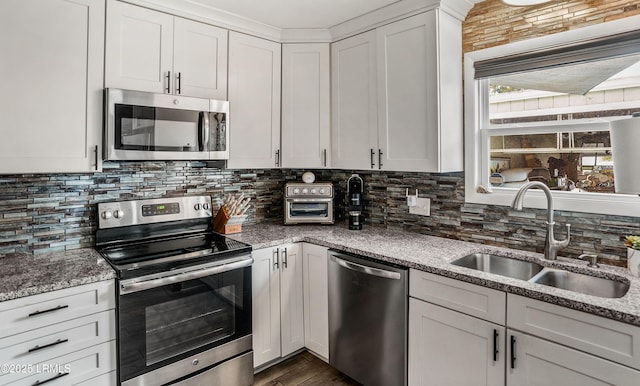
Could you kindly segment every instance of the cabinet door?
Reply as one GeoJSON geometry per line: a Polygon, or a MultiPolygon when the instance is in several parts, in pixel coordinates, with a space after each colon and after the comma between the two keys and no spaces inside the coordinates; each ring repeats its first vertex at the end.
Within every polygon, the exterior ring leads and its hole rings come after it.
{"type": "Polygon", "coordinates": [[[173,54],[173,27],[174,17],[167,14],[112,0],[107,4],[106,44],[105,53],[105,87],[118,88],[160,93],[173,93],[173,85],[171,81],[171,77],[173,54]]]}
{"type": "Polygon", "coordinates": [[[332,107],[331,150],[331,164],[333,168],[355,169],[364,170],[378,167],[378,140],[376,46],[376,34],[374,30],[353,37],[331,44],[332,107]]]}
{"type": "Polygon", "coordinates": [[[227,100],[227,30],[201,23],[176,17],[174,23],[174,57],[173,62],[175,93],[188,96],[222,100],[227,100]]]}
{"type": "Polygon", "coordinates": [[[254,367],[257,367],[280,356],[280,282],[278,248],[267,248],[252,251],[254,261],[252,268],[252,319],[253,335],[254,367]]]}
{"type": "Polygon", "coordinates": [[[281,325],[281,346],[282,350],[281,355],[286,356],[304,347],[304,304],[303,275],[302,271],[303,265],[301,249],[299,244],[290,244],[280,248],[280,285],[281,305],[280,303],[281,325]]]}
{"type": "Polygon", "coordinates": [[[67,172],[86,172],[98,170],[101,164],[96,158],[99,153],[97,147],[101,142],[102,118],[102,90],[104,47],[104,0],[2,0],[0,4],[0,23],[2,30],[0,37],[0,71],[3,75],[0,99],[0,173],[67,172]]]}
{"type": "Polygon", "coordinates": [[[305,347],[327,360],[329,355],[328,344],[329,339],[328,334],[329,329],[328,322],[328,258],[327,254],[328,248],[306,243],[302,245],[303,255],[304,312],[304,321],[305,347]]]}
{"type": "Polygon", "coordinates": [[[280,148],[281,45],[270,41],[238,33],[231,31],[229,35],[229,66],[230,138],[228,168],[272,168],[277,166],[280,161],[276,154],[280,148]]]}
{"type": "Polygon", "coordinates": [[[379,115],[378,122],[382,169],[387,170],[418,171],[438,171],[438,115],[436,29],[435,10],[377,28],[378,111],[379,115]]]}
{"type": "Polygon", "coordinates": [[[282,82],[282,166],[291,168],[300,167],[327,167],[330,163],[330,131],[329,90],[330,86],[329,69],[330,65],[329,56],[329,45],[322,43],[314,44],[287,44],[283,45],[282,82]]]}
{"type": "Polygon", "coordinates": [[[446,385],[452,386],[483,385],[504,385],[505,350],[504,345],[505,328],[476,318],[425,302],[409,298],[409,344],[408,369],[409,385],[431,385],[435,386],[446,385]]]}
{"type": "Polygon", "coordinates": [[[609,385],[628,386],[637,385],[640,378],[640,372],[604,359],[522,333],[508,330],[507,375],[507,386],[546,386],[551,385],[576,386],[609,385]]]}

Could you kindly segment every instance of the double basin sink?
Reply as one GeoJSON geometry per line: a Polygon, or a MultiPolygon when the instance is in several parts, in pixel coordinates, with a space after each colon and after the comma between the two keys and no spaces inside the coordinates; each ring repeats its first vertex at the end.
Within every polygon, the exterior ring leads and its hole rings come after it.
{"type": "Polygon", "coordinates": [[[608,298],[619,298],[625,295],[629,288],[629,283],[557,269],[545,267],[537,263],[508,257],[482,253],[475,253],[453,260],[450,264],[490,273],[540,284],[584,294],[608,298]]]}

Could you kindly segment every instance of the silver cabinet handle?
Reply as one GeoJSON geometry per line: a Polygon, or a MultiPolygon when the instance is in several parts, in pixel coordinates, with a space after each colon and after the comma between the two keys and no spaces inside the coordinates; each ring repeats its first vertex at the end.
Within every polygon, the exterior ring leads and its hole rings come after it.
{"type": "Polygon", "coordinates": [[[284,248],[283,251],[283,268],[286,269],[287,269],[288,265],[287,266],[288,260],[287,248],[284,248]]]}
{"type": "Polygon", "coordinates": [[[358,272],[380,277],[385,278],[397,280],[401,279],[401,274],[397,272],[380,269],[367,266],[344,260],[339,258],[334,255],[330,255],[330,259],[335,262],[342,267],[358,272]]]}
{"type": "Polygon", "coordinates": [[[34,352],[51,347],[64,343],[68,342],[68,339],[57,339],[56,341],[51,343],[40,346],[41,345],[37,345],[27,351],[29,353],[34,352]]]}
{"type": "Polygon", "coordinates": [[[34,384],[33,382],[32,386],[42,385],[53,381],[57,379],[61,378],[70,374],[69,372],[61,372],[56,375],[43,381],[37,380],[34,384]]]}
{"type": "Polygon", "coordinates": [[[323,166],[326,167],[327,165],[327,149],[324,149],[323,152],[323,166]]]}
{"type": "Polygon", "coordinates": [[[276,256],[272,259],[274,260],[273,267],[274,271],[279,269],[279,250],[277,247],[273,252],[273,256],[276,256]]]}
{"type": "Polygon", "coordinates": [[[171,92],[171,86],[170,88],[171,82],[171,71],[167,71],[167,73],[166,78],[165,76],[167,82],[167,86],[165,90],[167,94],[170,94],[171,92]]]}
{"type": "Polygon", "coordinates": [[[378,169],[381,169],[383,165],[382,161],[382,157],[383,153],[381,149],[378,149],[378,169]]]}
{"type": "Polygon", "coordinates": [[[99,150],[98,145],[95,145],[94,149],[95,161],[95,171],[98,171],[99,167],[99,150]]]}
{"type": "Polygon", "coordinates": [[[253,262],[252,258],[246,259],[226,264],[217,265],[207,268],[202,268],[191,270],[187,270],[171,276],[164,276],[152,275],[147,280],[135,281],[140,279],[133,279],[130,281],[122,281],[120,285],[120,295],[122,295],[163,286],[170,284],[183,282],[229,271],[236,269],[243,268],[251,266],[253,262]]]}
{"type": "Polygon", "coordinates": [[[33,317],[39,315],[57,311],[64,309],[69,308],[69,305],[59,305],[57,306],[49,309],[41,310],[43,311],[38,310],[28,314],[28,317],[33,317]]]}
{"type": "Polygon", "coordinates": [[[181,72],[178,72],[176,76],[176,94],[181,94],[181,72]]]}
{"type": "Polygon", "coordinates": [[[375,159],[374,161],[375,153],[375,152],[373,148],[370,149],[371,165],[371,169],[374,169],[375,165],[375,159]]]}
{"type": "Polygon", "coordinates": [[[275,151],[275,165],[276,167],[280,167],[280,151],[279,149],[275,151]]]}

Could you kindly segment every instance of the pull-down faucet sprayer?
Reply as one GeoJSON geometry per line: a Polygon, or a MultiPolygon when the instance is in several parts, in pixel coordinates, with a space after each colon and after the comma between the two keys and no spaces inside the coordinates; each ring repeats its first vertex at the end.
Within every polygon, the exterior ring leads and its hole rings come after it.
{"type": "Polygon", "coordinates": [[[566,224],[567,232],[567,237],[563,240],[556,240],[554,236],[554,216],[553,201],[550,189],[544,184],[537,181],[527,183],[520,188],[515,197],[512,204],[513,209],[522,211],[524,198],[526,191],[532,188],[538,188],[544,191],[547,199],[547,229],[545,241],[544,254],[545,259],[552,260],[557,260],[557,252],[568,245],[570,240],[570,224],[566,224]]]}

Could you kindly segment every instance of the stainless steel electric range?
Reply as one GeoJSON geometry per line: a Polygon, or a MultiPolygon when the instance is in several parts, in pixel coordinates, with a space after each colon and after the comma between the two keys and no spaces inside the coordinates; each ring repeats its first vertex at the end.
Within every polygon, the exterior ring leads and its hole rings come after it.
{"type": "Polygon", "coordinates": [[[212,385],[217,384],[247,386],[253,382],[252,326],[251,303],[251,246],[228,238],[212,231],[212,204],[209,196],[199,196],[98,203],[98,229],[96,233],[96,248],[116,271],[118,280],[117,313],[119,380],[122,385],[212,385]]]}

